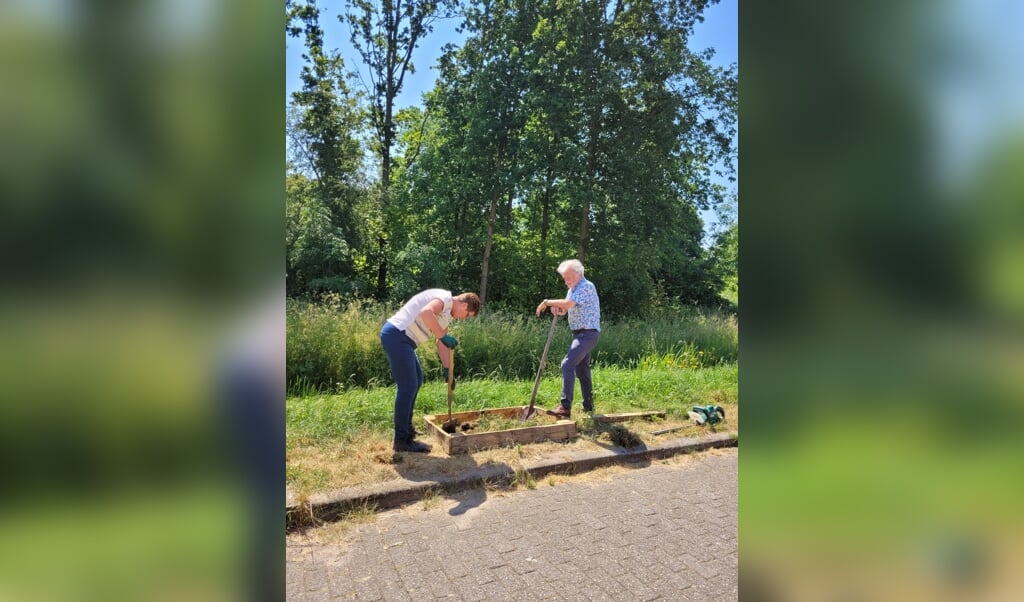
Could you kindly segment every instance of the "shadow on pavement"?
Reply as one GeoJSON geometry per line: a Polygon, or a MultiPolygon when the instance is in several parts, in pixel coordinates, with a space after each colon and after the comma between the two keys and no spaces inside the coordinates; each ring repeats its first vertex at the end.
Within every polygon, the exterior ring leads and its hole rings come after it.
{"type": "Polygon", "coordinates": [[[461,493],[456,496],[452,496],[452,499],[456,499],[459,503],[448,511],[448,515],[457,516],[465,514],[468,510],[481,506],[487,499],[487,491],[483,488],[475,488],[461,493]]]}
{"type": "Polygon", "coordinates": [[[396,472],[405,480],[416,483],[428,483],[432,484],[426,491],[436,490],[459,504],[448,512],[452,515],[460,515],[484,503],[487,498],[485,485],[505,479],[512,471],[508,464],[491,462],[481,466],[469,455],[446,457],[407,453],[403,453],[400,461],[394,465],[396,472]]]}

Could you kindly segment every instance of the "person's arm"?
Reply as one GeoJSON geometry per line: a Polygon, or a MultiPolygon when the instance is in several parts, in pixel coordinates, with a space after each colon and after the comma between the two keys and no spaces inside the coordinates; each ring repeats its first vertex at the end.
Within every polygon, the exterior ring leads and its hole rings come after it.
{"type": "Polygon", "coordinates": [[[419,315],[423,323],[438,340],[447,334],[447,329],[442,328],[436,317],[444,310],[444,303],[439,299],[433,299],[421,311],[419,315]]]}
{"type": "Polygon", "coordinates": [[[436,339],[435,343],[440,361],[443,368],[450,369],[451,364],[450,359],[451,350],[442,343],[440,339],[436,339]]]}
{"type": "Polygon", "coordinates": [[[535,314],[539,317],[544,310],[550,308],[553,315],[562,315],[577,304],[573,299],[544,299],[538,306],[535,314]]]}
{"type": "Polygon", "coordinates": [[[428,303],[420,313],[423,322],[435,337],[435,343],[442,366],[446,368],[450,368],[450,349],[440,341],[447,333],[447,329],[442,328],[436,317],[444,310],[444,303],[439,299],[434,299],[428,303]]]}

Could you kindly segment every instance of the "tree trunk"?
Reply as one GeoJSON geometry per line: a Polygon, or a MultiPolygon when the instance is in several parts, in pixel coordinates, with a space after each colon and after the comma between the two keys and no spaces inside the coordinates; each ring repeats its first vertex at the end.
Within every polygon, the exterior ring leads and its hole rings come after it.
{"type": "MultiPolygon", "coordinates": [[[[481,306],[484,306],[486,299],[486,294],[489,271],[489,263],[492,249],[498,203],[501,196],[501,192],[499,188],[495,187],[491,194],[485,247],[481,270],[481,281],[479,295],[481,306]]],[[[504,150],[503,145],[499,145],[497,157],[495,159],[494,174],[501,174],[503,169],[504,161],[504,150]]]]}
{"type": "Polygon", "coordinates": [[[492,248],[494,227],[499,196],[499,192],[494,192],[491,197],[489,212],[488,225],[483,259],[482,263],[481,280],[479,295],[481,306],[486,303],[487,287],[489,268],[489,264],[492,248]]]}
{"type": "Polygon", "coordinates": [[[391,159],[390,155],[392,139],[390,124],[393,99],[388,97],[385,102],[385,122],[382,140],[381,159],[381,195],[380,199],[382,222],[381,226],[383,230],[378,239],[378,246],[379,258],[377,280],[377,295],[380,300],[386,298],[388,265],[387,256],[387,240],[391,221],[389,217],[390,204],[389,199],[390,189],[391,159]]]}
{"type": "Polygon", "coordinates": [[[513,214],[514,188],[510,188],[508,192],[505,206],[504,217],[504,228],[506,237],[510,237],[512,234],[513,214]]]}

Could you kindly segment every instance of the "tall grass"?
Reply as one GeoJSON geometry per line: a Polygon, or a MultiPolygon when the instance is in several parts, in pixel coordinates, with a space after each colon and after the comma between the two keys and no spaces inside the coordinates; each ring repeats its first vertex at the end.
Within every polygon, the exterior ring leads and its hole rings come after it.
{"type": "Polygon", "coordinates": [[[384,306],[354,302],[342,305],[336,297],[327,297],[323,302],[317,304],[289,301],[286,307],[287,341],[286,357],[288,386],[291,393],[343,390],[350,387],[364,387],[389,383],[391,379],[389,368],[379,340],[380,328],[390,314],[384,306]]]}
{"type": "MultiPolygon", "coordinates": [[[[305,396],[392,384],[389,368],[379,341],[379,331],[384,322],[397,308],[380,304],[352,302],[342,305],[336,298],[315,304],[289,302],[287,309],[287,372],[290,394],[305,396]]],[[[734,316],[710,311],[681,310],[662,312],[651,318],[602,323],[602,336],[591,360],[598,366],[639,367],[642,361],[655,361],[676,367],[704,367],[735,362],[737,357],[737,324],[734,316]]],[[[510,380],[534,378],[550,325],[550,314],[537,318],[529,310],[519,314],[493,312],[466,321],[453,321],[450,332],[462,341],[456,351],[456,376],[460,381],[473,379],[510,380]]],[[[547,359],[545,375],[554,376],[571,338],[565,318],[560,317],[547,359]]],[[[422,345],[417,351],[428,379],[440,378],[440,365],[433,343],[422,345]]]]}

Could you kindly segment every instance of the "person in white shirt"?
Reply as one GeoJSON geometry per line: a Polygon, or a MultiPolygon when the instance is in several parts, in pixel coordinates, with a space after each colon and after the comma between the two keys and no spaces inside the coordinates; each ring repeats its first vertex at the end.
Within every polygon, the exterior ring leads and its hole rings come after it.
{"type": "Polygon", "coordinates": [[[459,344],[457,339],[447,333],[450,319],[464,319],[478,315],[480,305],[479,297],[474,293],[469,292],[453,297],[450,291],[442,289],[428,289],[415,295],[404,304],[401,309],[387,320],[381,331],[380,337],[397,389],[395,404],[393,450],[424,453],[430,452],[430,446],[414,440],[416,434],[412,422],[415,401],[424,379],[423,371],[415,352],[416,347],[435,337],[437,349],[446,382],[451,364],[450,350],[459,344]]]}

